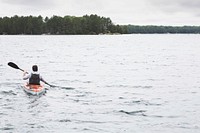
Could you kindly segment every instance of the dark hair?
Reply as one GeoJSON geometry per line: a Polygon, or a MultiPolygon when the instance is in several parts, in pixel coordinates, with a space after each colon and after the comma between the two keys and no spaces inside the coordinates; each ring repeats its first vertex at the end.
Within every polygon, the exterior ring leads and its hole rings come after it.
{"type": "Polygon", "coordinates": [[[33,71],[36,72],[38,71],[38,66],[37,65],[33,65],[32,68],[33,71]]]}

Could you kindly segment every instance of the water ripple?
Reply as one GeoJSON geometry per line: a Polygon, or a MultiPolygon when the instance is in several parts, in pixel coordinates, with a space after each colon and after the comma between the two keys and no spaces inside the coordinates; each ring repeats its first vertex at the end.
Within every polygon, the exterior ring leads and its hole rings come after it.
{"type": "Polygon", "coordinates": [[[146,110],[142,110],[130,111],[131,112],[127,111],[121,110],[118,112],[123,113],[130,115],[138,115],[147,116],[143,113],[146,112],[146,110]]]}
{"type": "Polygon", "coordinates": [[[5,95],[17,95],[14,91],[10,90],[11,91],[0,91],[0,94],[5,95]]]}
{"type": "Polygon", "coordinates": [[[130,104],[135,104],[139,105],[140,104],[148,106],[162,106],[162,104],[156,103],[152,103],[148,101],[144,100],[134,100],[130,102],[124,102],[130,104]]]}
{"type": "Polygon", "coordinates": [[[141,116],[155,118],[168,118],[172,119],[175,118],[173,119],[180,118],[180,116],[170,116],[156,115],[148,115],[146,114],[147,110],[143,110],[129,111],[120,110],[119,112],[122,113],[124,113],[128,115],[137,116],[141,116]]]}
{"type": "Polygon", "coordinates": [[[141,85],[137,86],[125,85],[108,85],[104,87],[113,88],[136,88],[149,89],[153,88],[153,86],[139,86],[141,85]]]}
{"type": "Polygon", "coordinates": [[[59,120],[59,122],[71,122],[71,120],[67,119],[61,119],[63,120],[59,120]]]}
{"type": "Polygon", "coordinates": [[[6,124],[4,127],[0,128],[0,130],[4,132],[5,131],[7,131],[11,132],[13,129],[14,131],[14,129],[13,125],[10,124],[6,124]]]}
{"type": "Polygon", "coordinates": [[[2,62],[15,60],[18,65],[24,69],[30,69],[31,65],[29,62],[37,63],[40,67],[41,72],[45,79],[52,84],[60,86],[72,86],[75,90],[68,90],[65,88],[53,87],[48,90],[46,94],[40,97],[34,97],[26,95],[20,87],[22,73],[5,65],[5,63],[0,62],[0,132],[5,133],[20,132],[76,132],[119,133],[124,132],[128,133],[141,132],[166,133],[170,132],[183,133],[188,132],[199,133],[199,109],[200,75],[199,77],[200,70],[198,67],[200,63],[199,56],[200,58],[199,45],[200,39],[199,35],[128,35],[108,36],[103,36],[0,36],[1,44],[1,54],[3,51],[3,57],[0,57],[2,62]],[[9,53],[8,49],[14,51],[9,53]]]}

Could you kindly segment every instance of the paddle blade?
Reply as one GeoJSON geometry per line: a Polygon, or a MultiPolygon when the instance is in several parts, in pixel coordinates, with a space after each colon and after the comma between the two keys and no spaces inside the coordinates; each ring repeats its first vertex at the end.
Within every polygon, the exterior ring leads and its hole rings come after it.
{"type": "Polygon", "coordinates": [[[53,85],[50,85],[50,87],[63,89],[70,90],[72,90],[76,88],[69,87],[65,87],[53,85]]]}
{"type": "Polygon", "coordinates": [[[18,69],[20,68],[14,63],[13,62],[9,62],[8,65],[13,68],[18,69]]]}

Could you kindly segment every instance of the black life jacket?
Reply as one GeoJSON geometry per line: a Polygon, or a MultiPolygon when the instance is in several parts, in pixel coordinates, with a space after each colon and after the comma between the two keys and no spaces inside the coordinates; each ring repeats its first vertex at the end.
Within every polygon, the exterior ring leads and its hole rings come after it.
{"type": "Polygon", "coordinates": [[[36,85],[40,85],[40,75],[39,74],[35,74],[31,73],[31,77],[29,79],[29,84],[36,85]]]}

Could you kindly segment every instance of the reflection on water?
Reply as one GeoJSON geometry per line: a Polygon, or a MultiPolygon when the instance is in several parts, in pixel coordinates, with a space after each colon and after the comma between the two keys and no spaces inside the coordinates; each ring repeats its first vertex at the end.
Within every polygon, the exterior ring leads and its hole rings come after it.
{"type": "Polygon", "coordinates": [[[178,133],[184,133],[188,132],[197,133],[200,131],[199,121],[200,108],[199,99],[200,95],[199,84],[200,79],[199,58],[200,54],[199,49],[199,44],[200,40],[199,35],[126,35],[108,36],[103,36],[0,36],[1,53],[0,72],[0,132],[88,132],[107,132],[111,133],[122,132],[142,132],[147,133],[151,132],[160,133],[160,132],[167,133],[171,132],[178,133]],[[31,96],[26,94],[21,88],[22,80],[22,72],[7,66],[10,61],[14,62],[23,69],[29,71],[33,64],[38,64],[41,74],[48,82],[57,86],[48,88],[47,93],[41,96],[31,96]]]}

